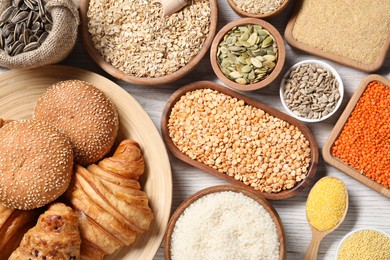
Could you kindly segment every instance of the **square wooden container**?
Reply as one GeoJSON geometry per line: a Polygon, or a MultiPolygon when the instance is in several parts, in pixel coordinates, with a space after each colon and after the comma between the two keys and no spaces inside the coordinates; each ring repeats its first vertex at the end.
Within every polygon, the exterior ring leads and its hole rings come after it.
{"type": "MultiPolygon", "coordinates": [[[[299,15],[299,12],[304,2],[309,0],[299,0],[294,3],[294,7],[291,15],[286,27],[284,34],[286,41],[293,47],[311,54],[328,59],[353,68],[370,73],[379,69],[383,65],[388,50],[390,46],[390,31],[387,35],[383,44],[380,49],[380,53],[374,62],[369,64],[363,63],[345,56],[340,55],[329,52],[301,42],[297,40],[293,37],[293,30],[296,21],[299,15]]],[[[317,16],[322,15],[317,13],[313,13],[312,15],[317,16]]],[[[352,5],[354,1],[350,1],[352,5]]]]}
{"type": "Polygon", "coordinates": [[[376,81],[390,88],[390,80],[378,75],[373,74],[363,79],[359,86],[350,100],[329,136],[322,150],[323,157],[326,162],[331,165],[355,179],[369,187],[385,196],[385,197],[390,198],[390,189],[388,189],[371,179],[362,174],[357,170],[348,165],[344,162],[338,158],[332,155],[331,150],[333,146],[336,139],[337,139],[354,108],[363,93],[370,82],[376,81]]]}

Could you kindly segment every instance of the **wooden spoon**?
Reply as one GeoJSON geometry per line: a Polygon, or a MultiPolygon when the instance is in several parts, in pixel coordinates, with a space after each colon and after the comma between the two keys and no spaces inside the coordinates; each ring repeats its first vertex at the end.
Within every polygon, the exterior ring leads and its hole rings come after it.
{"type": "MultiPolygon", "coordinates": [[[[346,192],[346,204],[345,209],[343,215],[337,225],[331,229],[330,230],[322,231],[317,230],[308,220],[312,233],[312,238],[308,248],[304,256],[303,255],[303,260],[316,260],[320,243],[325,236],[332,232],[339,227],[344,220],[345,219],[348,208],[349,203],[348,202],[348,192],[346,192]]],[[[345,183],[344,186],[345,188],[345,183]]]]}

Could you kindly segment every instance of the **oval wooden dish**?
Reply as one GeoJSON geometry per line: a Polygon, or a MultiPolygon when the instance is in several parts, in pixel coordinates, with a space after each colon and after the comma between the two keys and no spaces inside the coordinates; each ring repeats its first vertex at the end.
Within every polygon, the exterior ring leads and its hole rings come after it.
{"type": "Polygon", "coordinates": [[[151,78],[143,77],[137,77],[123,72],[104,60],[101,55],[95,47],[88,29],[88,19],[87,14],[90,0],[80,0],[81,36],[84,46],[91,57],[101,68],[114,77],[121,80],[138,85],[153,86],[168,84],[173,82],[183,77],[192,71],[199,63],[207,52],[216,33],[218,17],[218,11],[217,0],[210,0],[211,15],[210,20],[210,29],[207,37],[200,50],[189,62],[189,63],[175,72],[164,76],[151,78]]]}
{"type": "Polygon", "coordinates": [[[264,104],[260,102],[237,93],[234,91],[213,82],[207,81],[200,81],[191,83],[177,90],[169,99],[162,115],[161,124],[162,136],[168,149],[179,159],[187,163],[213,175],[232,184],[237,185],[252,191],[254,188],[236,180],[232,177],[200,162],[192,159],[187,155],[181,152],[173,142],[169,134],[168,123],[172,108],[173,108],[176,103],[185,93],[199,89],[211,89],[238,99],[245,101],[245,103],[254,107],[264,110],[264,111],[297,127],[304,135],[310,144],[311,157],[306,178],[302,181],[298,182],[292,189],[286,190],[276,193],[271,193],[256,191],[262,196],[267,199],[276,200],[285,199],[294,196],[305,188],[310,182],[314,178],[318,162],[318,158],[319,154],[317,142],[308,127],[296,119],[264,104]]]}
{"type": "Polygon", "coordinates": [[[334,144],[341,132],[344,126],[355,107],[360,98],[369,84],[369,83],[373,81],[377,81],[390,88],[390,80],[383,77],[379,75],[373,74],[363,79],[359,86],[354,93],[340,117],[335,125],[328,138],[322,150],[323,157],[326,162],[331,165],[335,167],[346,174],[379,193],[388,198],[390,198],[390,189],[386,188],[380,184],[366,176],[356,169],[350,166],[338,158],[333,155],[331,150],[334,144]]]}
{"type": "Polygon", "coordinates": [[[154,213],[154,219],[149,231],[138,237],[135,243],[131,246],[123,248],[112,255],[106,257],[105,259],[153,259],[162,241],[168,222],[170,214],[172,197],[172,180],[169,160],[165,146],[153,122],[137,101],[121,87],[109,80],[95,73],[72,67],[55,65],[43,67],[38,69],[24,70],[12,70],[0,75],[0,117],[4,119],[11,119],[30,118],[36,102],[45,90],[54,83],[64,80],[73,79],[83,80],[91,83],[103,91],[113,102],[118,110],[120,123],[117,141],[125,139],[133,139],[139,143],[145,158],[146,170],[141,180],[141,184],[149,199],[149,203],[154,213]]]}
{"type": "Polygon", "coordinates": [[[207,188],[197,192],[188,198],[176,209],[171,218],[169,222],[168,227],[164,239],[164,254],[166,260],[171,260],[171,244],[172,240],[171,237],[177,221],[185,210],[194,202],[203,197],[210,194],[214,193],[225,192],[229,191],[232,192],[241,193],[246,196],[254,200],[262,206],[268,213],[275,224],[279,242],[280,243],[279,250],[279,260],[283,260],[286,259],[286,238],[282,222],[277,212],[273,207],[267,200],[260,196],[255,192],[248,190],[238,186],[232,185],[220,185],[207,188]]]}
{"type": "Polygon", "coordinates": [[[279,7],[274,10],[263,14],[259,14],[251,13],[245,11],[238,7],[234,1],[232,0],[227,0],[227,1],[232,9],[239,15],[242,17],[247,17],[263,19],[269,18],[273,17],[277,15],[285,9],[289,2],[289,0],[284,0],[284,1],[279,7]]]}
{"type": "Polygon", "coordinates": [[[210,59],[212,67],[214,71],[217,76],[222,82],[228,86],[237,90],[243,91],[247,91],[256,90],[267,86],[277,78],[281,71],[283,67],[285,61],[286,51],[284,41],[282,37],[278,31],[274,26],[267,22],[263,20],[254,18],[242,18],[231,22],[225,25],[216,35],[212,43],[210,50],[210,59]],[[223,39],[225,35],[235,27],[239,26],[248,25],[248,24],[259,25],[270,33],[274,39],[277,45],[278,50],[277,57],[276,65],[269,75],[264,78],[257,83],[249,84],[240,84],[230,79],[223,73],[217,60],[218,48],[219,44],[223,39]]]}

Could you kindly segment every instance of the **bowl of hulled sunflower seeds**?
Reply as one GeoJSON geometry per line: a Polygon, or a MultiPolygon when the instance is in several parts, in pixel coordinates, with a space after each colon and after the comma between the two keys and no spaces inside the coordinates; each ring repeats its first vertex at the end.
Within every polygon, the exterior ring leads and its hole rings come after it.
{"type": "Polygon", "coordinates": [[[282,79],[280,87],[280,98],[283,106],[288,114],[303,122],[319,122],[327,119],[334,115],[342,103],[344,92],[343,82],[340,76],[334,68],[329,64],[320,60],[305,60],[297,63],[290,68],[285,74],[282,79]]]}

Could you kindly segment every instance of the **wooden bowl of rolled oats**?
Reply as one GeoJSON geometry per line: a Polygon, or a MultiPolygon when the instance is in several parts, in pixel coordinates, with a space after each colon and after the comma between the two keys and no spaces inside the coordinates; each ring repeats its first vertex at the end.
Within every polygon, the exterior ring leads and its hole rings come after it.
{"type": "Polygon", "coordinates": [[[94,0],[80,0],[81,34],[84,45],[92,59],[103,69],[116,78],[133,84],[151,86],[168,84],[185,76],[195,68],[207,52],[216,33],[218,13],[217,0],[197,0],[189,1],[187,6],[177,12],[167,16],[163,16],[163,7],[155,1],[111,0],[104,1],[94,0]]]}
{"type": "Polygon", "coordinates": [[[277,78],[283,67],[285,60],[286,53],[284,41],[277,29],[269,23],[263,20],[255,18],[241,18],[227,24],[217,33],[211,46],[210,53],[210,59],[213,70],[219,79],[229,87],[242,91],[250,91],[259,89],[267,86],[277,78]]]}
{"type": "Polygon", "coordinates": [[[243,17],[261,18],[261,19],[273,17],[277,15],[282,11],[283,11],[288,4],[289,0],[272,0],[268,1],[260,0],[227,0],[232,9],[239,15],[243,17]]]}

